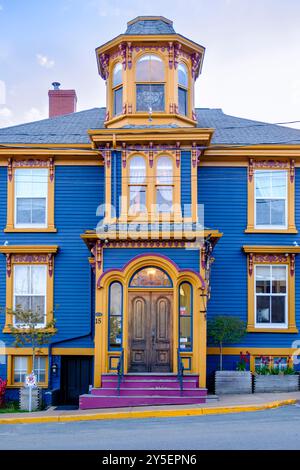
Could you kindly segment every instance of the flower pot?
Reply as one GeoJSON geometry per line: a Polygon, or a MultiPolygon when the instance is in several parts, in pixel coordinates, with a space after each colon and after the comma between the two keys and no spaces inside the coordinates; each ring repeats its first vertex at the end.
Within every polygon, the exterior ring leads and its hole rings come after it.
{"type": "Polygon", "coordinates": [[[215,392],[217,395],[228,394],[252,394],[252,375],[250,371],[216,371],[215,376],[215,392]]]}
{"type": "Polygon", "coordinates": [[[256,374],[254,381],[254,389],[255,393],[290,392],[299,390],[299,375],[282,375],[284,374],[276,375],[264,375],[256,374]]]}

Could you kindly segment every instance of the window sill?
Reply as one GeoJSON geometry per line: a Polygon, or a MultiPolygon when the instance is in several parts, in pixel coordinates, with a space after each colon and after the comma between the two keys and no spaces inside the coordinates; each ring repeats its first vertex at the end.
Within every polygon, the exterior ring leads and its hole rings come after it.
{"type": "MultiPolygon", "coordinates": [[[[57,329],[53,328],[39,328],[36,330],[45,333],[56,333],[57,331],[57,329]]],[[[10,334],[12,333],[12,329],[11,326],[5,326],[1,333],[5,333],[10,334]]],[[[17,330],[21,333],[22,332],[26,333],[28,330],[25,328],[20,328],[17,330]]]]}
{"type": "MultiPolygon", "coordinates": [[[[17,384],[13,383],[15,384],[7,384],[7,388],[9,389],[22,388],[24,387],[24,384],[22,383],[17,384]]],[[[37,388],[41,388],[45,389],[48,388],[48,384],[46,383],[42,383],[44,384],[37,384],[37,388]]]]}
{"type": "Polygon", "coordinates": [[[57,232],[57,229],[55,227],[43,228],[20,228],[6,227],[4,230],[5,233],[53,233],[57,232]]]}
{"type": "Polygon", "coordinates": [[[265,229],[257,229],[253,227],[247,227],[247,229],[245,229],[245,233],[268,233],[281,234],[279,233],[286,234],[297,234],[298,232],[298,230],[294,227],[287,228],[281,229],[271,229],[273,228],[268,229],[264,228],[265,229]]]}
{"type": "Polygon", "coordinates": [[[294,326],[293,327],[283,328],[262,328],[250,326],[247,327],[247,332],[252,333],[298,333],[298,328],[294,326]]]}

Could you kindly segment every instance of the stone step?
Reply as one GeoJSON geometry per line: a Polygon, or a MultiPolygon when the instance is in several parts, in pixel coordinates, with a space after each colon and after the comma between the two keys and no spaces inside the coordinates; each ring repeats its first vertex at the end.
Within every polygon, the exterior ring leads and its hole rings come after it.
{"type": "Polygon", "coordinates": [[[128,388],[121,386],[119,392],[116,387],[112,388],[105,387],[99,388],[93,388],[90,393],[94,396],[100,396],[104,397],[109,396],[119,396],[124,397],[129,396],[140,396],[138,397],[147,396],[153,396],[162,397],[166,396],[173,397],[202,397],[207,395],[207,390],[198,388],[189,389],[185,388],[181,391],[179,387],[178,389],[172,388],[128,388]]]}
{"type": "Polygon", "coordinates": [[[103,397],[89,394],[80,396],[79,405],[79,409],[93,409],[114,408],[131,407],[163,405],[172,405],[195,404],[205,403],[205,396],[201,397],[189,397],[155,396],[132,396],[128,397],[118,396],[107,396],[103,397]]]}
{"type": "MultiPolygon", "coordinates": [[[[138,381],[136,380],[132,380],[125,378],[127,379],[122,379],[121,383],[122,387],[131,388],[165,388],[180,389],[180,384],[178,380],[174,381],[168,380],[146,380],[142,379],[138,381]]],[[[107,380],[102,380],[102,386],[108,388],[116,388],[118,384],[118,379],[117,377],[114,379],[107,380]]],[[[194,380],[183,380],[184,389],[185,388],[193,389],[198,388],[198,383],[194,380]]]]}

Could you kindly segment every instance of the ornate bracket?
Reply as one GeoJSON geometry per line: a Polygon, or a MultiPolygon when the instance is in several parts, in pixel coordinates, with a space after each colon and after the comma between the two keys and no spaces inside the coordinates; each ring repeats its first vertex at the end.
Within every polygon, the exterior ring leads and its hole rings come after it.
{"type": "Polygon", "coordinates": [[[46,160],[38,159],[15,160],[11,158],[8,159],[8,178],[9,182],[11,182],[13,178],[13,169],[18,168],[49,168],[49,174],[50,182],[53,182],[54,178],[54,157],[50,157],[50,158],[46,160]]]}
{"type": "Polygon", "coordinates": [[[127,156],[126,143],[122,143],[122,162],[123,168],[126,168],[127,160],[127,156]]]}
{"type": "Polygon", "coordinates": [[[102,269],[101,268],[102,262],[102,243],[99,239],[96,244],[96,254],[95,259],[96,257],[96,262],[98,270],[102,269]]]}
{"type": "Polygon", "coordinates": [[[100,54],[99,59],[100,69],[100,73],[101,77],[105,80],[107,80],[109,76],[109,61],[110,57],[109,54],[103,53],[104,54],[100,54]]]}
{"type": "Polygon", "coordinates": [[[294,183],[295,177],[295,160],[290,160],[290,182],[293,183],[294,183]]]}
{"type": "Polygon", "coordinates": [[[110,144],[108,143],[106,144],[105,155],[105,163],[108,169],[109,167],[110,169],[111,161],[111,155],[110,144]]]}
{"type": "Polygon", "coordinates": [[[176,165],[178,169],[180,167],[181,153],[180,146],[180,142],[176,142],[176,153],[175,151],[176,159],[176,165]]]}
{"type": "Polygon", "coordinates": [[[197,165],[198,155],[197,147],[196,146],[196,142],[193,142],[192,147],[192,164],[194,169],[197,165]]]}
{"type": "Polygon", "coordinates": [[[295,160],[289,160],[291,161],[285,160],[257,160],[252,158],[249,160],[248,171],[248,176],[249,182],[252,182],[255,169],[262,169],[271,170],[275,169],[282,170],[289,170],[290,182],[293,183],[295,178],[295,160]]]}
{"type": "Polygon", "coordinates": [[[295,269],[295,254],[257,254],[249,253],[248,258],[248,270],[250,278],[253,274],[254,264],[272,264],[276,263],[277,264],[286,263],[290,261],[289,266],[290,264],[290,275],[294,277],[295,269]]]}
{"type": "Polygon", "coordinates": [[[6,255],[6,272],[8,277],[12,276],[11,275],[11,254],[9,253],[7,254],[6,255]]]}
{"type": "Polygon", "coordinates": [[[202,57],[203,56],[199,53],[195,53],[191,55],[192,69],[192,76],[195,81],[198,77],[200,72],[200,65],[202,57]]]}
{"type": "Polygon", "coordinates": [[[150,142],[149,147],[149,160],[150,168],[154,167],[153,166],[154,153],[153,150],[153,144],[154,143],[150,142]]]}

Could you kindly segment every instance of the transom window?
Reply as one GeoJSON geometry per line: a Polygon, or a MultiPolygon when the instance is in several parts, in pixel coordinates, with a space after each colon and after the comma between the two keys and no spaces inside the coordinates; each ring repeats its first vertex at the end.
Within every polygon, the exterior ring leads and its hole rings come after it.
{"type": "Polygon", "coordinates": [[[118,282],[114,282],[110,285],[109,294],[109,349],[112,350],[120,349],[122,346],[122,285],[118,282]]]}
{"type": "MultiPolygon", "coordinates": [[[[40,318],[40,323],[37,324],[37,327],[44,327],[46,322],[46,302],[47,280],[47,265],[27,265],[19,264],[14,266],[14,287],[13,306],[14,310],[19,309],[23,310],[24,312],[29,311],[37,313],[40,318]]],[[[14,322],[16,327],[26,327],[26,325],[14,322]]]]}
{"type": "Polygon", "coordinates": [[[48,187],[48,169],[15,169],[15,228],[43,228],[47,226],[47,209],[48,187]]]}
{"type": "Polygon", "coordinates": [[[287,171],[275,170],[256,170],[254,174],[255,176],[255,228],[287,228],[287,171]]]}
{"type": "Polygon", "coordinates": [[[255,281],[256,325],[264,327],[270,326],[275,327],[277,326],[281,328],[287,326],[287,273],[288,265],[257,265],[255,268],[255,281]]]}
{"type": "Polygon", "coordinates": [[[147,187],[146,178],[146,163],[144,158],[140,156],[135,156],[130,160],[129,173],[129,215],[135,215],[146,211],[146,191],[147,187]]]}
{"type": "Polygon", "coordinates": [[[164,83],[165,77],[164,62],[157,56],[152,54],[141,56],[136,65],[136,110],[148,112],[163,111],[165,110],[165,87],[164,83]]]}
{"type": "Polygon", "coordinates": [[[168,275],[162,270],[156,267],[146,267],[148,268],[143,268],[138,271],[132,278],[130,282],[129,287],[172,287],[172,283],[168,275]]]}
{"type": "Polygon", "coordinates": [[[179,114],[183,115],[187,115],[188,113],[188,70],[185,64],[181,63],[180,63],[178,67],[178,108],[179,114]]]}
{"type": "Polygon", "coordinates": [[[122,75],[122,65],[121,63],[117,63],[114,68],[113,71],[112,83],[113,99],[113,115],[116,116],[122,114],[123,110],[123,96],[122,75]]]}
{"type": "Polygon", "coordinates": [[[156,176],[156,200],[157,208],[158,212],[164,213],[168,213],[172,211],[173,203],[173,163],[171,158],[167,156],[162,156],[157,159],[156,176]]]}

